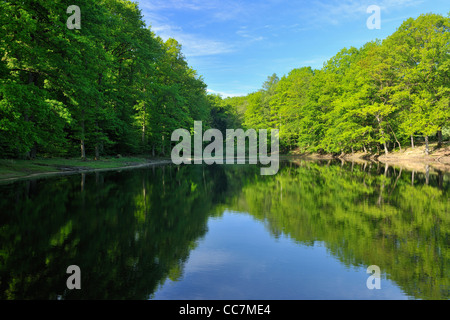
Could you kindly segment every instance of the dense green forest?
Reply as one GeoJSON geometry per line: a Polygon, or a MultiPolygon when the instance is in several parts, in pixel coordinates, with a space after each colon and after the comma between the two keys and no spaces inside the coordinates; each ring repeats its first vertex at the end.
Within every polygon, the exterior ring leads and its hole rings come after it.
{"type": "Polygon", "coordinates": [[[207,95],[205,82],[187,63],[181,51],[181,46],[175,39],[169,39],[165,42],[154,34],[145,24],[137,4],[125,0],[76,1],[81,10],[81,29],[68,29],[66,23],[71,14],[65,14],[72,1],[19,1],[0,1],[0,156],[5,157],[22,157],[33,158],[37,155],[99,157],[104,154],[135,153],[167,154],[171,134],[175,129],[192,127],[194,119],[205,121],[204,126],[212,125],[212,115],[221,112],[214,107],[214,98],[207,95]]]}
{"type": "Polygon", "coordinates": [[[174,142],[170,142],[171,134],[177,128],[192,129],[195,120],[204,122],[203,128],[229,128],[280,129],[281,146],[284,152],[299,148],[306,152],[345,153],[361,150],[374,153],[414,145],[419,140],[428,144],[432,138],[440,142],[450,135],[449,117],[450,93],[450,18],[439,15],[429,14],[405,21],[395,33],[383,41],[373,41],[360,48],[343,49],[318,71],[308,67],[293,70],[281,79],[274,74],[263,85],[262,89],[247,96],[227,99],[207,93],[207,87],[202,78],[188,64],[181,50],[181,46],[175,39],[161,40],[145,23],[137,4],[127,0],[78,1],[77,5],[82,9],[82,29],[70,29],[65,25],[69,16],[65,11],[72,3],[65,0],[47,2],[41,0],[29,1],[9,0],[0,2],[0,142],[0,158],[33,158],[43,156],[98,158],[103,155],[132,154],[169,155],[174,142]]]}
{"type": "Polygon", "coordinates": [[[406,146],[414,146],[419,141],[427,145],[426,152],[430,152],[428,144],[432,139],[440,143],[450,136],[450,18],[434,14],[426,14],[415,19],[411,18],[405,21],[396,32],[383,41],[372,41],[359,48],[345,48],[325,63],[322,69],[317,70],[307,67],[292,70],[288,75],[280,78],[275,74],[269,77],[260,90],[243,97],[226,99],[226,103],[234,107],[241,117],[245,126],[255,128],[279,128],[281,144],[285,151],[298,148],[302,151],[340,154],[361,151],[376,153],[386,153],[395,148],[400,151],[406,146]]]}

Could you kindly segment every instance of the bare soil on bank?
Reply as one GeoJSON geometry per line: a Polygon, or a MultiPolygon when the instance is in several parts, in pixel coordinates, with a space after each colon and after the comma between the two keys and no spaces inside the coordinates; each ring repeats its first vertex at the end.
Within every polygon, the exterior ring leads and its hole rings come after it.
{"type": "Polygon", "coordinates": [[[425,155],[425,146],[420,146],[413,148],[408,148],[401,151],[391,152],[388,155],[384,154],[377,155],[361,152],[356,152],[352,154],[346,154],[338,156],[327,154],[301,154],[297,152],[293,152],[292,155],[297,155],[305,159],[324,160],[328,160],[339,159],[343,161],[356,162],[361,162],[370,161],[379,162],[393,166],[400,167],[407,170],[423,172],[427,171],[430,167],[439,171],[450,172],[450,144],[446,143],[442,148],[437,148],[437,144],[430,144],[430,155],[425,155]]]}

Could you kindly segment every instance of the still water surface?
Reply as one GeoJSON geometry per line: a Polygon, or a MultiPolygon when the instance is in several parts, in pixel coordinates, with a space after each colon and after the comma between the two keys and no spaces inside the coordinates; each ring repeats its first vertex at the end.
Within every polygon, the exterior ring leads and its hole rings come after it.
{"type": "Polygon", "coordinates": [[[297,161],[285,161],[276,176],[260,176],[256,166],[164,166],[21,181],[0,185],[0,299],[227,299],[450,299],[450,279],[450,176],[440,172],[412,172],[375,163],[367,164],[297,161]],[[77,264],[81,270],[81,290],[68,290],[66,268],[77,264]],[[366,283],[370,275],[366,271],[369,265],[378,265],[381,271],[381,289],[369,290],[366,283]]]}

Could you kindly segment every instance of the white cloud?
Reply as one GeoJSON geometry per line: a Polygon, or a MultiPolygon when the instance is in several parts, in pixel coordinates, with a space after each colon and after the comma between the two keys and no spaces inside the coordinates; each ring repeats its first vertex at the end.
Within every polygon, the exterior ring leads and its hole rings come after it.
{"type": "Polygon", "coordinates": [[[175,38],[182,46],[182,50],[184,55],[189,58],[192,57],[205,56],[221,54],[232,52],[235,48],[231,45],[217,40],[207,38],[193,34],[185,33],[181,28],[167,24],[162,25],[157,25],[152,28],[153,31],[160,36],[163,40],[167,40],[169,38],[175,38]]]}
{"type": "Polygon", "coordinates": [[[368,17],[366,10],[371,5],[378,5],[382,11],[389,12],[398,10],[407,7],[419,5],[425,1],[423,0],[377,0],[379,1],[371,0],[334,0],[325,2],[323,1],[315,0],[309,8],[308,12],[309,20],[315,24],[320,23],[332,24],[336,25],[341,23],[343,21],[360,17],[368,17]]]}
{"type": "Polygon", "coordinates": [[[234,46],[219,40],[209,38],[192,33],[185,32],[182,28],[178,26],[165,15],[161,11],[166,9],[183,10],[210,10],[215,7],[214,2],[209,4],[205,1],[189,0],[157,0],[152,2],[141,1],[139,4],[145,18],[151,25],[151,29],[164,40],[171,38],[175,39],[183,46],[183,53],[187,58],[191,57],[206,56],[228,53],[234,51],[234,46]]]}
{"type": "Polygon", "coordinates": [[[188,0],[154,0],[148,1],[140,0],[139,3],[139,7],[143,9],[154,11],[158,11],[166,9],[187,10],[200,10],[211,9],[212,1],[188,0]]]}
{"type": "Polygon", "coordinates": [[[183,45],[184,51],[183,49],[184,54],[188,57],[193,57],[204,56],[215,55],[233,52],[234,48],[233,46],[220,41],[209,39],[202,38],[194,35],[186,34],[179,34],[177,37],[175,34],[175,38],[183,45]]]}
{"type": "Polygon", "coordinates": [[[398,7],[402,8],[407,7],[416,6],[424,2],[424,0],[382,0],[380,6],[381,8],[387,10],[393,9],[397,9],[398,7]]]}
{"type": "Polygon", "coordinates": [[[246,93],[227,93],[219,91],[211,90],[212,89],[207,89],[207,92],[211,94],[218,94],[222,96],[223,98],[234,97],[244,96],[248,94],[246,93]]]}
{"type": "Polygon", "coordinates": [[[241,37],[245,38],[248,41],[254,42],[257,41],[261,41],[265,39],[263,36],[254,35],[249,32],[246,27],[242,27],[235,33],[241,37]]]}
{"type": "Polygon", "coordinates": [[[218,0],[157,0],[145,1],[147,0],[137,0],[139,3],[139,7],[145,11],[155,13],[164,11],[170,9],[170,10],[189,11],[208,11],[205,15],[205,17],[210,17],[212,21],[223,21],[234,20],[244,15],[249,14],[252,10],[251,8],[255,6],[254,4],[245,3],[245,4],[240,1],[230,0],[226,1],[218,0]]]}

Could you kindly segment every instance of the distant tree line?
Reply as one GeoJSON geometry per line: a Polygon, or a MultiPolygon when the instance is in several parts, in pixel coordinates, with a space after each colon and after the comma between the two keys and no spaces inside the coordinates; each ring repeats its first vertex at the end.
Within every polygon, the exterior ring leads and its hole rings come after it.
{"type": "Polygon", "coordinates": [[[293,70],[286,76],[279,79],[275,73],[265,82],[262,89],[243,97],[226,99],[225,101],[239,111],[245,126],[255,128],[279,128],[281,143],[285,151],[296,149],[306,152],[315,152],[339,154],[360,151],[388,154],[393,149],[401,149],[407,146],[415,146],[418,139],[426,145],[426,153],[430,152],[429,142],[433,139],[441,144],[444,138],[450,136],[450,18],[435,14],[426,14],[415,19],[411,18],[405,21],[396,32],[383,41],[372,41],[359,48],[344,49],[324,64],[323,69],[317,70],[307,67],[293,70]]]}

